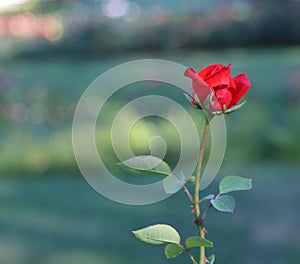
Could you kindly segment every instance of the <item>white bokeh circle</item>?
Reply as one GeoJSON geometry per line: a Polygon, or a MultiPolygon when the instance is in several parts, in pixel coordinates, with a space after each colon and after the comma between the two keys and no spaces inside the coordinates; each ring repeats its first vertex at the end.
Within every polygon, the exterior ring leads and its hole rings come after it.
{"type": "MultiPolygon", "coordinates": [[[[99,155],[95,140],[96,123],[100,112],[106,101],[117,91],[127,85],[141,81],[156,81],[166,83],[181,89],[186,93],[191,94],[193,89],[190,80],[182,75],[187,67],[170,61],[153,59],[133,61],[119,65],[105,72],[93,81],[81,96],[75,111],[72,130],[73,134],[73,147],[76,160],[82,174],[90,185],[103,196],[120,203],[135,205],[151,204],[165,199],[171,195],[165,193],[162,181],[145,185],[135,185],[124,182],[116,178],[105,166],[99,155]]],[[[178,162],[173,172],[176,176],[182,172],[186,175],[191,175],[196,167],[199,153],[199,143],[202,131],[198,133],[195,124],[187,111],[176,102],[166,97],[154,95],[150,95],[137,98],[131,101],[120,110],[114,119],[111,134],[114,151],[120,160],[133,156],[129,145],[128,132],[134,123],[140,119],[152,115],[159,116],[166,119],[177,129],[181,142],[181,150],[178,162]],[[118,120],[122,119],[124,114],[131,106],[138,110],[138,117],[126,121],[127,127],[121,129],[118,125],[118,120]],[[118,151],[118,140],[128,142],[126,150],[118,151]],[[166,115],[168,109],[173,115],[166,115]]],[[[224,115],[216,116],[210,120],[211,146],[209,158],[201,179],[201,189],[206,188],[217,174],[224,158],[226,143],[226,127],[224,115]]],[[[162,158],[166,152],[163,139],[155,137],[152,141],[160,144],[149,144],[155,146],[151,150],[152,154],[162,158]],[[163,146],[157,148],[156,145],[163,146]]]]}

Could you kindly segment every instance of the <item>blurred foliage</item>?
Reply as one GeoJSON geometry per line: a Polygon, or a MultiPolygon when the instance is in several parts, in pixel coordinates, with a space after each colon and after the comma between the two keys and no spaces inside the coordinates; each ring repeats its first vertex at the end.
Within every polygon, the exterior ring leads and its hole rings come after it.
{"type": "Polygon", "coordinates": [[[0,13],[0,45],[1,57],[26,56],[46,56],[53,55],[68,56],[82,56],[143,50],[171,50],[203,47],[208,48],[241,47],[291,45],[300,45],[299,25],[300,21],[300,2],[291,0],[285,1],[227,1],[223,0],[215,1],[153,1],[149,2],[139,0],[131,1],[123,0],[89,1],[55,1],[30,1],[13,9],[0,13]]]}
{"type": "MultiPolygon", "coordinates": [[[[76,168],[71,142],[71,127],[74,110],[82,93],[91,81],[101,73],[113,66],[129,60],[147,57],[154,57],[168,59],[199,69],[215,62],[226,64],[232,62],[235,73],[246,72],[253,84],[248,96],[250,101],[239,112],[226,117],[228,132],[228,146],[225,161],[247,162],[276,161],[295,163],[299,161],[300,153],[296,144],[300,129],[298,125],[300,78],[299,48],[269,48],[276,45],[299,44],[300,40],[299,23],[300,14],[299,1],[200,1],[161,1],[155,0],[150,2],[138,0],[132,1],[122,0],[84,1],[26,1],[23,5],[14,6],[0,10],[0,57],[5,58],[0,61],[0,123],[1,127],[0,146],[0,175],[13,175],[36,174],[57,171],[74,172],[76,168]],[[238,49],[225,51],[224,47],[246,47],[252,46],[253,50],[238,49]],[[199,48],[220,48],[219,51],[205,52],[199,48]],[[253,48],[265,44],[268,48],[253,48]]],[[[170,96],[167,86],[150,83],[146,83],[135,88],[134,92],[126,89],[107,103],[104,112],[105,119],[98,123],[96,140],[103,157],[109,165],[118,161],[111,144],[110,130],[113,117],[126,102],[150,92],[170,96]]],[[[130,132],[129,139],[133,152],[137,154],[149,154],[149,140],[154,136],[162,136],[166,141],[168,148],[166,158],[170,164],[176,164],[180,147],[179,137],[174,128],[163,119],[148,118],[137,123],[130,132]]],[[[190,108],[179,90],[171,97],[187,108],[195,120],[201,119],[201,114],[190,108]]]]}
{"type": "MultiPolygon", "coordinates": [[[[9,61],[2,66],[0,80],[1,135],[0,140],[0,175],[4,176],[45,173],[59,171],[72,173],[77,170],[71,143],[71,124],[76,103],[87,86],[97,76],[114,65],[124,62],[130,58],[122,58],[95,60],[83,60],[53,59],[44,61],[40,60],[20,60],[9,61]]],[[[300,50],[295,48],[269,50],[262,49],[244,50],[233,50],[225,52],[186,52],[176,56],[163,54],[159,58],[170,59],[198,69],[212,63],[233,63],[233,75],[245,71],[254,85],[249,90],[247,104],[239,111],[226,117],[228,140],[225,164],[253,163],[274,161],[278,162],[299,163],[300,153],[298,146],[300,97],[299,76],[300,64],[299,60],[300,50]]],[[[106,103],[101,116],[106,117],[98,120],[97,133],[97,144],[108,167],[118,161],[111,146],[110,129],[115,114],[129,101],[137,97],[149,94],[155,94],[167,96],[183,105],[189,111],[196,122],[201,126],[201,115],[197,110],[191,109],[179,90],[173,89],[171,94],[168,86],[156,83],[147,82],[123,89],[106,103]]],[[[166,159],[171,164],[176,164],[180,147],[179,137],[174,127],[161,118],[147,118],[138,122],[131,130],[129,140],[135,154],[149,154],[149,140],[154,136],[162,136],[166,141],[168,148],[166,159]]],[[[133,117],[138,113],[132,112],[133,117]]]]}

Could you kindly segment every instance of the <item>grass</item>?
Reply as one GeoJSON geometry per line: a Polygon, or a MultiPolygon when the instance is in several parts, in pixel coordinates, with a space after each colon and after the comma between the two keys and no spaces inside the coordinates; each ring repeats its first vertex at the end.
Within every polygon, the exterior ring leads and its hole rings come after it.
{"type": "MultiPolygon", "coordinates": [[[[36,179],[2,179],[0,186],[0,235],[0,263],[18,264],[37,263],[53,264],[84,263],[88,264],[101,263],[105,264],[166,263],[188,263],[187,257],[183,255],[174,260],[166,260],[163,255],[163,246],[154,247],[145,245],[135,240],[130,231],[147,225],[158,223],[169,223],[178,229],[184,237],[195,234],[196,230],[192,223],[193,219],[187,199],[183,193],[179,193],[164,201],[153,205],[139,207],[120,205],[106,199],[96,193],[80,176],[73,179],[58,175],[36,179]]],[[[232,215],[211,211],[208,217],[208,233],[207,237],[215,242],[215,247],[209,251],[217,254],[218,263],[296,264],[300,261],[299,248],[300,242],[298,202],[297,198],[300,181],[298,175],[299,167],[289,167],[268,164],[254,167],[229,168],[221,170],[221,175],[227,175],[227,171],[254,178],[254,187],[252,191],[235,195],[237,202],[236,212],[232,215]]],[[[221,179],[217,178],[213,185],[209,187],[212,192],[216,190],[215,183],[221,179]]]]}

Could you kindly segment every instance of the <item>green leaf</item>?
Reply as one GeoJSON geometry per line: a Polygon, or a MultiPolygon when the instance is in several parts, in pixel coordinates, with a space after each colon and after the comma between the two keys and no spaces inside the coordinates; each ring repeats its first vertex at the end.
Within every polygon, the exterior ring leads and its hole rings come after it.
{"type": "Polygon", "coordinates": [[[207,258],[208,260],[208,264],[214,264],[215,260],[215,255],[212,255],[207,258]]]}
{"type": "Polygon", "coordinates": [[[207,201],[209,201],[213,199],[214,199],[214,194],[210,194],[206,196],[201,199],[200,198],[199,204],[201,204],[207,201]]]}
{"type": "Polygon", "coordinates": [[[165,254],[168,259],[170,258],[174,258],[178,255],[183,252],[184,249],[180,245],[176,244],[168,244],[165,248],[164,253],[165,251],[165,254]]]}
{"type": "Polygon", "coordinates": [[[171,174],[171,169],[169,165],[164,161],[159,158],[153,156],[147,155],[140,155],[126,160],[118,164],[121,168],[130,173],[141,175],[156,175],[154,176],[161,175],[159,176],[165,175],[167,176],[171,174]]]}
{"type": "Polygon", "coordinates": [[[186,243],[186,247],[190,248],[195,247],[200,247],[198,246],[207,247],[213,247],[213,242],[210,241],[206,239],[204,239],[198,236],[193,236],[188,238],[187,237],[186,243]]]}
{"type": "Polygon", "coordinates": [[[167,194],[171,194],[175,193],[181,189],[186,182],[188,180],[183,177],[179,178],[175,177],[177,176],[171,175],[169,176],[163,180],[163,186],[166,193],[167,194]]]}
{"type": "Polygon", "coordinates": [[[228,176],[224,178],[223,178],[219,185],[219,192],[223,194],[236,191],[241,191],[250,190],[252,187],[252,180],[250,179],[245,178],[237,176],[228,176]]]}
{"type": "Polygon", "coordinates": [[[211,200],[211,204],[212,204],[214,208],[222,212],[229,212],[233,213],[235,206],[235,201],[233,197],[229,195],[221,195],[215,199],[211,200]]]}
{"type": "Polygon", "coordinates": [[[179,244],[180,242],[180,236],[176,230],[172,227],[168,225],[164,224],[159,224],[151,226],[138,230],[134,231],[133,232],[133,233],[137,239],[145,243],[150,244],[157,245],[165,243],[170,243],[179,244]]]}

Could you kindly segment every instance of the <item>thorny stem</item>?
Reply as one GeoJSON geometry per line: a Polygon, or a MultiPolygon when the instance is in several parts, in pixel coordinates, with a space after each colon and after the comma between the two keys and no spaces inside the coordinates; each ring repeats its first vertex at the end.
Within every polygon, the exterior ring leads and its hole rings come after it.
{"type": "MultiPolygon", "coordinates": [[[[194,205],[195,223],[199,232],[200,237],[204,239],[205,237],[205,233],[202,220],[200,217],[200,211],[199,198],[200,186],[201,170],[204,154],[210,126],[207,117],[201,143],[199,157],[196,171],[196,175],[194,191],[194,205]]],[[[205,264],[205,247],[200,247],[200,253],[199,264],[205,264]]]]}

